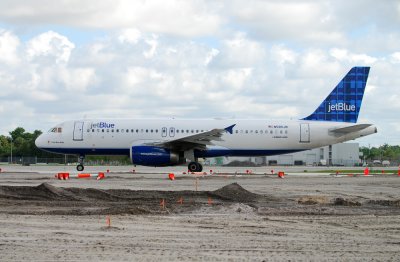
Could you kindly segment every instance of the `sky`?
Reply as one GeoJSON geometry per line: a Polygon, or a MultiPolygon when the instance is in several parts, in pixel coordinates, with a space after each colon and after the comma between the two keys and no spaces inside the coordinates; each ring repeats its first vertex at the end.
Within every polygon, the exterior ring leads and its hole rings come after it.
{"type": "Polygon", "coordinates": [[[46,131],[57,123],[67,120],[86,118],[172,118],[298,119],[311,114],[352,66],[371,66],[359,122],[376,124],[379,133],[357,140],[363,146],[400,145],[400,1],[346,0],[321,1],[293,0],[284,1],[238,0],[222,1],[208,0],[158,0],[150,1],[112,0],[73,0],[67,1],[39,0],[33,1],[1,0],[0,8],[0,134],[6,135],[20,125],[29,131],[38,130],[46,131]]]}

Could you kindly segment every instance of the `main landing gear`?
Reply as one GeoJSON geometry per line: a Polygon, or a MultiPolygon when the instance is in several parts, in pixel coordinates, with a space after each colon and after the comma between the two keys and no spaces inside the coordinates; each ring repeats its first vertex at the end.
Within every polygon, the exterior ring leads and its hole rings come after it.
{"type": "Polygon", "coordinates": [[[191,172],[201,172],[203,169],[202,165],[197,162],[190,162],[188,165],[188,170],[191,172]]]}
{"type": "Polygon", "coordinates": [[[78,161],[79,163],[76,168],[79,172],[84,170],[84,156],[80,155],[78,161]]]}

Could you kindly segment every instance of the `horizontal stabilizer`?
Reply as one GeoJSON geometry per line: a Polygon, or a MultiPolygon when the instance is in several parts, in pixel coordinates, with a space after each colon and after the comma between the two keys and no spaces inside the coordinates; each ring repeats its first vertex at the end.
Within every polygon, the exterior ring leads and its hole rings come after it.
{"type": "Polygon", "coordinates": [[[373,125],[370,124],[359,124],[355,125],[346,127],[339,128],[331,130],[329,131],[336,134],[340,134],[342,135],[350,133],[359,131],[369,127],[373,125]]]}

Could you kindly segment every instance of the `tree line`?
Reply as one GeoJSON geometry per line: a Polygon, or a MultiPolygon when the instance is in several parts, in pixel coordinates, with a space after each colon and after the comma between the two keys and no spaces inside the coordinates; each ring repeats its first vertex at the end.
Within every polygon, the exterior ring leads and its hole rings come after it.
{"type": "Polygon", "coordinates": [[[55,154],[48,153],[41,150],[36,147],[35,141],[38,136],[42,134],[42,132],[36,129],[33,133],[27,132],[21,127],[17,127],[16,129],[10,132],[8,136],[0,135],[0,157],[6,157],[11,156],[11,151],[13,156],[27,156],[48,157],[55,156],[55,154]]]}
{"type": "Polygon", "coordinates": [[[400,160],[400,146],[398,145],[389,145],[385,143],[385,144],[378,147],[360,147],[360,151],[363,153],[363,159],[367,161],[380,160],[380,161],[387,160],[400,160]]]}

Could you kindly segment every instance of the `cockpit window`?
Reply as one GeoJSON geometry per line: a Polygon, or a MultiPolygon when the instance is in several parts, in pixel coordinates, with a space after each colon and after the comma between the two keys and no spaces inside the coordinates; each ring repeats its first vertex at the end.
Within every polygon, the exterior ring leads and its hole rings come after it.
{"type": "Polygon", "coordinates": [[[53,128],[52,128],[47,132],[52,133],[62,133],[62,128],[60,127],[55,127],[53,128]]]}

